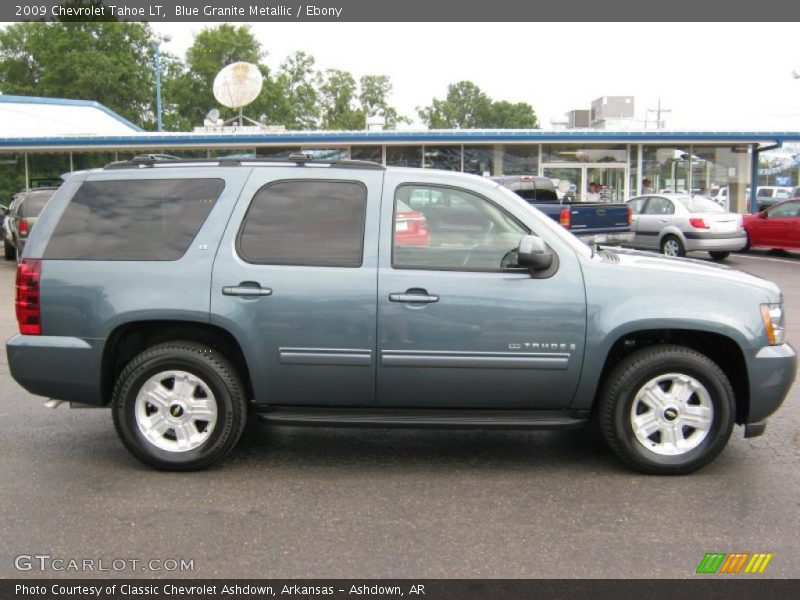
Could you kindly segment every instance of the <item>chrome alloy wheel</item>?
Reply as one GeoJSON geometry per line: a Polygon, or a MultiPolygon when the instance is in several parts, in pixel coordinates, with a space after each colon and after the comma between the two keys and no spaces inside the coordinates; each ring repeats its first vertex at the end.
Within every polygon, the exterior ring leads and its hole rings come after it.
{"type": "Polygon", "coordinates": [[[162,450],[170,452],[186,452],[199,447],[208,439],[214,429],[217,419],[217,404],[213,393],[208,385],[194,374],[184,371],[169,370],[161,372],[151,377],[141,386],[135,401],[135,418],[140,432],[150,443],[162,450]]]}
{"type": "Polygon", "coordinates": [[[670,238],[664,242],[663,247],[663,251],[665,255],[675,257],[680,257],[680,248],[679,243],[675,238],[670,238]]]}
{"type": "Polygon", "coordinates": [[[709,433],[714,419],[714,408],[709,392],[703,384],[693,377],[678,373],[669,373],[653,378],[640,388],[631,406],[630,419],[633,433],[640,444],[647,449],[657,454],[667,456],[675,456],[684,454],[699,446],[709,433]]]}

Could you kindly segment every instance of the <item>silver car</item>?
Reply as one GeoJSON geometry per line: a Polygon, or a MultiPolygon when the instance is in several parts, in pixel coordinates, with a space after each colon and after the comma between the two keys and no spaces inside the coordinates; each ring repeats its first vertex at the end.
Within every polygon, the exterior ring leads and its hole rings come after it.
{"type": "Polygon", "coordinates": [[[743,228],[741,215],[727,211],[714,201],[704,196],[669,193],[638,196],[627,201],[633,214],[631,227],[635,237],[628,245],[638,248],[656,250],[669,256],[683,256],[690,251],[708,251],[714,260],[723,260],[733,251],[741,250],[746,245],[746,234],[743,228]]]}

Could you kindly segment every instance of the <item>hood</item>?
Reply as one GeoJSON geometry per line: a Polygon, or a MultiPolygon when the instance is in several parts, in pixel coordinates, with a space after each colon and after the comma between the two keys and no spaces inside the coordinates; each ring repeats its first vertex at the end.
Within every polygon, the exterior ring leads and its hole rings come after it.
{"type": "MultiPolygon", "coordinates": [[[[664,276],[668,276],[710,279],[757,288],[761,290],[771,298],[777,298],[781,293],[779,287],[773,282],[724,265],[688,258],[681,258],[669,257],[652,252],[624,249],[615,249],[611,250],[604,248],[597,256],[602,259],[603,254],[621,266],[636,270],[656,271],[664,276]]],[[[680,281],[675,281],[675,285],[681,285],[680,281]]]]}

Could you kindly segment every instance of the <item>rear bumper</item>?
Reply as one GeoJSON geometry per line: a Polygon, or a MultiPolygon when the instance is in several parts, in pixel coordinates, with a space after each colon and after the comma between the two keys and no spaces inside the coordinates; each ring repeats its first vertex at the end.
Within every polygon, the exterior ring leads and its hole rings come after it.
{"type": "Polygon", "coordinates": [[[778,409],[784,400],[796,376],[797,364],[796,352],[789,343],[778,346],[769,346],[758,349],[749,361],[748,369],[749,373],[750,399],[749,413],[745,421],[748,425],[752,424],[758,431],[758,424],[763,421],[778,409]]]}
{"type": "Polygon", "coordinates": [[[729,234],[698,233],[685,233],[687,251],[737,251],[742,249],[746,246],[747,236],[744,232],[735,235],[729,234]]]}
{"type": "Polygon", "coordinates": [[[87,340],[72,337],[50,336],[15,335],[6,342],[6,348],[10,373],[15,380],[29,392],[36,395],[68,401],[99,405],[103,404],[100,385],[101,380],[102,340],[87,340]]]}

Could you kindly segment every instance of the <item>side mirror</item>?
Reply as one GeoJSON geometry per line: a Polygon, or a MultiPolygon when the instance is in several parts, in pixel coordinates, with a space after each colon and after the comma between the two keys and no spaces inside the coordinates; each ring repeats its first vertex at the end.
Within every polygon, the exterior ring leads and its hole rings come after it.
{"type": "Polygon", "coordinates": [[[768,214],[767,211],[761,211],[758,215],[760,219],[766,219],[768,218],[768,214]]]}
{"type": "Polygon", "coordinates": [[[521,238],[518,249],[518,264],[522,267],[528,267],[533,270],[545,270],[551,267],[555,256],[540,237],[532,235],[526,235],[521,238]]]}

